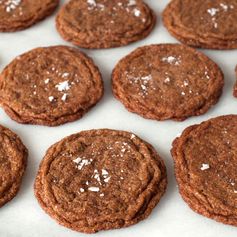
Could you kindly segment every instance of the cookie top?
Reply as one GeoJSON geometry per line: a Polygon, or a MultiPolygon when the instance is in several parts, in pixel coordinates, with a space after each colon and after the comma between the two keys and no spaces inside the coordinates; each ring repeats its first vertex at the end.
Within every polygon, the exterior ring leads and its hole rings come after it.
{"type": "Polygon", "coordinates": [[[160,44],[141,47],[137,49],[121,60],[114,69],[112,77],[112,85],[114,94],[125,106],[130,111],[139,114],[145,118],[160,120],[170,119],[179,120],[183,120],[190,116],[199,115],[205,113],[212,105],[216,103],[222,91],[223,85],[223,74],[216,64],[203,54],[187,46],[175,44],[160,44]]]}
{"type": "Polygon", "coordinates": [[[152,11],[143,1],[139,0],[71,0],[64,6],[62,8],[56,18],[56,25],[59,32],[64,39],[71,42],[76,45],[85,48],[111,48],[126,45],[132,42],[140,40],[146,37],[151,31],[155,25],[156,17],[152,11]]]}
{"type": "Polygon", "coordinates": [[[59,4],[59,0],[4,0],[0,0],[0,19],[1,17],[0,26],[0,32],[8,32],[20,30],[27,28],[51,14],[59,4]]]}
{"type": "Polygon", "coordinates": [[[2,106],[11,118],[21,123],[27,123],[54,126],[79,119],[85,112],[99,101],[103,94],[103,84],[99,70],[94,64],[91,59],[77,49],[64,46],[52,46],[54,47],[37,48],[22,55],[13,60],[3,71],[0,75],[0,102],[2,106]]]}
{"type": "Polygon", "coordinates": [[[0,145],[1,143],[0,150],[0,207],[1,207],[15,197],[20,187],[22,177],[25,171],[27,161],[27,157],[28,153],[25,147],[18,136],[8,129],[0,125],[0,145]]]}
{"type": "Polygon", "coordinates": [[[237,115],[227,115],[208,120],[198,125],[191,126],[184,130],[181,136],[173,142],[172,155],[175,162],[175,172],[180,192],[183,198],[193,210],[203,215],[221,222],[237,226],[237,175],[236,171],[237,167],[237,139],[236,135],[237,131],[237,115]]]}
{"type": "Polygon", "coordinates": [[[159,201],[165,191],[167,183],[166,170],[162,160],[151,146],[133,134],[127,132],[104,129],[96,130],[84,131],[65,138],[49,148],[44,158],[41,163],[35,183],[35,194],[41,206],[47,213],[61,224],[74,230],[87,233],[91,233],[103,230],[119,228],[129,226],[138,222],[146,218],[159,201]]]}
{"type": "Polygon", "coordinates": [[[217,49],[237,49],[237,1],[235,0],[172,0],[163,13],[163,21],[166,27],[171,34],[183,43],[191,46],[204,48],[217,49]]]}

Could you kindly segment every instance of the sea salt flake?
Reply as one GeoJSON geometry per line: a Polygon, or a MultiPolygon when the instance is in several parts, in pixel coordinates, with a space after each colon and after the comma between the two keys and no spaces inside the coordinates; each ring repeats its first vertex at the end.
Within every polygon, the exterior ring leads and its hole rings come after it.
{"type": "Polygon", "coordinates": [[[138,17],[142,14],[141,13],[140,10],[136,9],[133,10],[135,16],[138,17]]]}
{"type": "Polygon", "coordinates": [[[48,84],[50,80],[48,77],[47,80],[46,78],[44,82],[46,83],[44,84],[48,84]]]}
{"type": "Polygon", "coordinates": [[[94,192],[99,192],[100,188],[98,187],[89,187],[88,190],[94,192]]]}
{"type": "Polygon", "coordinates": [[[104,181],[104,182],[108,183],[111,177],[107,177],[109,178],[105,178],[104,181]]]}
{"type": "Polygon", "coordinates": [[[179,65],[181,63],[180,59],[173,56],[169,56],[167,57],[163,57],[162,60],[164,62],[166,62],[170,64],[179,65]]]}
{"type": "Polygon", "coordinates": [[[136,0],[129,0],[127,6],[131,6],[136,5],[136,0]]]}
{"type": "Polygon", "coordinates": [[[218,11],[219,13],[219,9],[217,8],[209,8],[211,9],[207,9],[207,11],[211,16],[215,16],[218,11]]]}
{"type": "Polygon", "coordinates": [[[107,170],[103,169],[102,170],[102,174],[103,176],[107,176],[109,174],[107,170]]]}
{"type": "Polygon", "coordinates": [[[71,89],[70,88],[68,80],[67,81],[61,82],[57,85],[55,86],[58,90],[59,91],[63,91],[71,89]]]}
{"type": "Polygon", "coordinates": [[[205,164],[203,163],[200,169],[203,171],[204,170],[206,170],[210,168],[209,164],[205,164]]]}
{"type": "Polygon", "coordinates": [[[80,188],[80,192],[83,192],[86,191],[82,188],[80,188]]]}
{"type": "Polygon", "coordinates": [[[96,1],[94,0],[87,0],[87,3],[92,6],[96,6],[96,1]]]}
{"type": "Polygon", "coordinates": [[[65,92],[61,98],[62,101],[66,101],[67,95],[65,92]]]}
{"type": "Polygon", "coordinates": [[[53,96],[49,96],[48,98],[51,103],[54,99],[54,97],[53,96]]]}

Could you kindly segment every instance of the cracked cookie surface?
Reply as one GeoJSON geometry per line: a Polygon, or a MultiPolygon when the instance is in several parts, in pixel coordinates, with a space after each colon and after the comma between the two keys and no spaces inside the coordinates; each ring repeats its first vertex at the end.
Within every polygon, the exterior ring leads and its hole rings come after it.
{"type": "Polygon", "coordinates": [[[35,194],[41,206],[47,213],[61,224],[74,230],[87,233],[93,233],[101,230],[105,230],[126,227],[136,223],[146,218],[159,201],[165,191],[167,183],[166,170],[163,162],[152,146],[145,142],[135,135],[127,132],[104,129],[85,131],[67,137],[50,147],[41,163],[35,183],[35,194]]]}
{"type": "Polygon", "coordinates": [[[223,74],[219,67],[208,57],[192,48],[183,45],[175,44],[159,44],[140,47],[119,61],[113,70],[112,79],[112,86],[115,97],[122,102],[129,111],[137,113],[145,118],[159,120],[173,119],[178,121],[186,119],[187,117],[200,115],[205,113],[212,105],[216,104],[222,92],[224,82],[223,78],[223,74]]]}
{"type": "Polygon", "coordinates": [[[236,137],[237,129],[237,115],[227,115],[214,118],[193,126],[186,128],[180,137],[176,138],[173,143],[173,147],[171,151],[175,164],[175,173],[179,188],[180,193],[184,200],[195,212],[223,223],[237,226],[237,177],[236,172],[237,148],[237,141],[236,137]]]}
{"type": "Polygon", "coordinates": [[[25,29],[43,19],[49,15],[53,13],[53,12],[59,4],[59,0],[4,0],[0,0],[0,19],[1,17],[0,26],[0,32],[9,32],[21,30],[25,29]]]}
{"type": "Polygon", "coordinates": [[[163,12],[163,21],[166,27],[171,34],[183,43],[191,46],[204,48],[217,49],[237,49],[237,0],[198,0],[200,1],[192,0],[172,0],[163,12]]]}
{"type": "Polygon", "coordinates": [[[8,115],[16,121],[22,123],[39,124],[43,125],[54,126],[73,121],[80,118],[93,106],[99,101],[103,94],[103,82],[99,71],[91,59],[77,49],[65,46],[51,46],[53,47],[37,48],[32,50],[14,59],[3,71],[0,75],[0,103],[8,115]]]}
{"type": "Polygon", "coordinates": [[[152,30],[155,24],[156,18],[152,10],[142,0],[75,0],[71,0],[62,7],[56,18],[56,26],[59,32],[64,39],[71,42],[76,45],[85,48],[110,48],[122,46],[145,38],[152,30]]]}
{"type": "Polygon", "coordinates": [[[25,171],[26,167],[28,152],[26,148],[23,144],[18,136],[8,129],[0,125],[0,183],[0,207],[1,207],[8,202],[14,198],[19,191],[23,175],[25,171]]]}

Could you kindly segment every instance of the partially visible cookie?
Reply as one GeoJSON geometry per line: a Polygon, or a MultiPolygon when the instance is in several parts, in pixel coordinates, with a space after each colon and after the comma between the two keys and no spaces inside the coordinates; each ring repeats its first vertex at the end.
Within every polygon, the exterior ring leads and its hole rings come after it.
{"type": "Polygon", "coordinates": [[[0,32],[8,32],[21,30],[27,28],[41,20],[49,15],[55,10],[59,3],[59,0],[0,0],[0,19],[1,17],[0,26],[0,32]]]}
{"type": "Polygon", "coordinates": [[[166,27],[171,34],[183,43],[191,46],[204,48],[217,49],[237,49],[237,1],[235,0],[172,0],[163,12],[163,21],[166,27]]]}
{"type": "Polygon", "coordinates": [[[85,131],[67,137],[50,147],[41,163],[35,183],[35,194],[42,208],[53,218],[57,220],[60,224],[77,231],[88,233],[93,233],[98,231],[126,227],[132,225],[148,217],[152,210],[157,204],[164,193],[167,185],[166,169],[162,160],[152,146],[142,140],[133,134],[127,132],[104,129],[85,131]]]}
{"type": "Polygon", "coordinates": [[[28,152],[26,148],[23,144],[18,136],[8,129],[0,125],[0,145],[1,143],[0,150],[0,208],[15,197],[20,187],[22,179],[24,173],[26,168],[27,158],[28,152]]]}
{"type": "Polygon", "coordinates": [[[57,29],[64,39],[71,42],[76,45],[85,48],[111,48],[126,45],[132,42],[140,40],[146,37],[152,30],[155,24],[156,18],[153,12],[143,1],[139,0],[71,0],[63,6],[57,16],[56,23],[57,29]]]}
{"type": "Polygon", "coordinates": [[[129,111],[137,113],[145,118],[159,120],[173,119],[176,120],[183,120],[191,116],[195,116],[203,114],[213,105],[217,102],[222,92],[224,82],[222,73],[219,67],[205,55],[187,46],[176,44],[160,44],[141,47],[137,49],[122,59],[116,66],[112,75],[112,86],[115,97],[121,101],[129,111]]]}
{"type": "Polygon", "coordinates": [[[1,105],[9,116],[14,120],[20,123],[40,124],[42,125],[55,126],[81,118],[87,111],[99,101],[103,94],[103,82],[99,71],[91,59],[77,49],[64,46],[52,46],[54,47],[36,48],[14,59],[3,71],[0,75],[0,101],[1,105]]]}
{"type": "Polygon", "coordinates": [[[237,145],[237,115],[227,115],[211,119],[198,125],[191,126],[185,129],[181,136],[173,142],[173,147],[171,152],[175,163],[175,173],[179,188],[180,193],[185,201],[195,212],[223,223],[237,226],[237,145]]]}
{"type": "MultiPolygon", "coordinates": [[[[233,93],[234,97],[237,97],[237,80],[236,83],[235,82],[233,93]]],[[[236,81],[237,79],[237,65],[235,69],[236,77],[236,81]]]]}

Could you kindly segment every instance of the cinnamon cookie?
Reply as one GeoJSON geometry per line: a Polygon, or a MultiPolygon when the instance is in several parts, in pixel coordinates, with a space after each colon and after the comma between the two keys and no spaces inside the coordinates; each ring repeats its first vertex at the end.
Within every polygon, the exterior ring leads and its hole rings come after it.
{"type": "Polygon", "coordinates": [[[0,32],[8,32],[21,30],[27,28],[46,17],[52,13],[58,5],[59,4],[59,0],[7,0],[0,0],[0,19],[1,17],[0,26],[0,32]]]}
{"type": "Polygon", "coordinates": [[[175,164],[175,173],[179,188],[180,193],[185,201],[195,212],[223,223],[237,226],[237,175],[236,171],[237,167],[237,136],[237,115],[227,115],[208,120],[198,125],[196,125],[186,128],[180,137],[173,142],[172,154],[175,164]]]}
{"type": "Polygon", "coordinates": [[[121,60],[114,69],[112,77],[112,85],[114,94],[125,106],[129,111],[134,112],[148,119],[164,120],[168,119],[183,120],[190,116],[195,116],[203,114],[213,105],[217,102],[221,94],[224,82],[222,73],[218,66],[205,55],[187,46],[175,44],[160,44],[141,47],[137,49],[121,60]]]}
{"type": "Polygon", "coordinates": [[[53,218],[57,220],[60,224],[77,231],[88,233],[93,233],[98,231],[126,227],[132,225],[148,217],[152,210],[156,205],[165,191],[167,183],[166,170],[163,162],[152,146],[142,140],[133,134],[127,132],[104,129],[85,131],[67,137],[50,147],[41,163],[35,183],[35,194],[42,208],[53,218]]]}
{"type": "Polygon", "coordinates": [[[63,6],[58,15],[56,21],[56,25],[59,32],[64,39],[71,42],[76,45],[85,48],[111,48],[126,45],[132,42],[140,40],[146,37],[152,30],[155,24],[156,18],[153,12],[143,1],[139,0],[71,0],[64,6],[63,6]]]}
{"type": "Polygon", "coordinates": [[[237,1],[235,0],[172,0],[163,13],[163,20],[166,27],[171,34],[183,43],[191,46],[204,48],[217,49],[237,49],[237,1]]]}
{"type": "Polygon", "coordinates": [[[27,158],[28,153],[25,147],[18,136],[8,129],[0,125],[0,145],[1,143],[0,150],[0,207],[1,207],[15,197],[20,187],[22,179],[24,173],[26,168],[27,158]]]}
{"type": "Polygon", "coordinates": [[[0,75],[0,103],[10,117],[20,123],[26,123],[46,125],[51,126],[55,126],[81,118],[87,111],[99,101],[103,94],[103,84],[99,70],[94,64],[91,59],[77,49],[64,46],[53,46],[55,47],[36,48],[14,59],[3,71],[0,75]]]}

